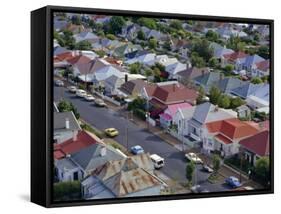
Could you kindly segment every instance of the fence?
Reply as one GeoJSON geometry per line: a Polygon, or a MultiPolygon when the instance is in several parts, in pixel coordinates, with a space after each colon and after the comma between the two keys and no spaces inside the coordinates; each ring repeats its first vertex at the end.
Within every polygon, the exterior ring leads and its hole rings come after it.
{"type": "Polygon", "coordinates": [[[191,141],[187,138],[186,137],[179,134],[175,131],[170,129],[168,133],[179,140],[180,141],[182,142],[188,146],[192,148],[194,148],[198,147],[198,142],[196,141],[191,141]]]}
{"type": "Polygon", "coordinates": [[[118,106],[121,106],[120,102],[117,101],[109,97],[99,93],[95,91],[91,91],[94,92],[92,93],[99,97],[105,100],[106,101],[107,101],[118,106]]]}

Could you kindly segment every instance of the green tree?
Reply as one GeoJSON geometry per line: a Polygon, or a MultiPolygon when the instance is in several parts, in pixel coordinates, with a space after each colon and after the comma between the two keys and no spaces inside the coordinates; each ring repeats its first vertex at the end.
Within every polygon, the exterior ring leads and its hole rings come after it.
{"type": "Polygon", "coordinates": [[[66,181],[68,182],[63,182],[55,183],[53,187],[54,195],[54,200],[74,199],[80,199],[81,197],[81,191],[80,182],[78,181],[66,181]]]}
{"type": "Polygon", "coordinates": [[[269,59],[269,53],[270,55],[269,50],[269,46],[263,45],[264,46],[260,46],[257,51],[257,54],[266,59],[269,59]]]}
{"type": "Polygon", "coordinates": [[[215,32],[212,30],[208,30],[207,34],[206,32],[206,37],[209,41],[216,42],[217,42],[219,38],[219,34],[215,32]]]}
{"type": "Polygon", "coordinates": [[[234,65],[230,64],[227,64],[224,69],[225,69],[225,70],[228,74],[232,72],[234,69],[234,65]]]}
{"type": "Polygon", "coordinates": [[[179,20],[172,20],[170,24],[170,28],[171,27],[177,30],[181,30],[182,28],[182,22],[179,20]]]}
{"type": "Polygon", "coordinates": [[[217,58],[213,57],[211,59],[210,57],[209,63],[208,61],[209,66],[213,68],[217,68],[219,66],[219,62],[217,58]]]}
{"type": "Polygon", "coordinates": [[[75,48],[78,50],[91,50],[92,48],[92,46],[90,42],[86,40],[82,40],[84,41],[81,41],[77,43],[76,42],[75,48]]]}
{"type": "Polygon", "coordinates": [[[206,66],[206,63],[204,59],[197,54],[199,53],[193,52],[191,55],[191,63],[193,67],[201,68],[206,66]]]}
{"type": "Polygon", "coordinates": [[[76,107],[74,107],[74,105],[72,103],[65,100],[63,100],[59,102],[58,106],[58,110],[61,112],[63,112],[72,111],[76,118],[77,119],[81,118],[80,117],[80,114],[78,112],[76,107]]]}
{"type": "Polygon", "coordinates": [[[227,47],[236,51],[244,51],[245,49],[246,43],[241,41],[240,37],[236,36],[231,36],[229,40],[227,42],[227,47]]]}
{"type": "Polygon", "coordinates": [[[194,52],[195,52],[207,62],[209,61],[209,60],[213,55],[213,50],[210,46],[210,42],[206,39],[197,39],[199,38],[193,40],[191,51],[194,52]]]}
{"type": "Polygon", "coordinates": [[[261,78],[257,77],[255,77],[251,79],[251,83],[255,84],[259,84],[263,82],[261,78]]]}
{"type": "Polygon", "coordinates": [[[258,179],[265,185],[267,185],[270,180],[270,169],[269,158],[267,157],[262,157],[256,161],[255,168],[255,173],[258,179]]]}
{"type": "Polygon", "coordinates": [[[138,23],[141,25],[151,29],[156,29],[157,27],[156,21],[152,18],[151,18],[142,17],[138,19],[138,23]]]}
{"type": "Polygon", "coordinates": [[[137,38],[140,40],[145,40],[145,33],[141,30],[139,30],[137,34],[137,38]]]}
{"type": "Polygon", "coordinates": [[[221,91],[216,86],[212,86],[210,89],[209,93],[210,95],[210,100],[212,104],[217,105],[218,103],[219,97],[220,99],[221,91]]]}
{"type": "Polygon", "coordinates": [[[197,104],[201,104],[204,100],[205,95],[205,91],[203,87],[201,85],[198,90],[198,94],[199,92],[197,99],[197,104]]]}
{"type": "Polygon", "coordinates": [[[122,28],[125,24],[125,19],[121,16],[113,16],[110,20],[108,24],[109,26],[109,33],[115,34],[116,35],[120,33],[121,33],[122,29],[122,28]]]}
{"type": "Polygon", "coordinates": [[[155,38],[151,38],[150,40],[149,38],[148,44],[149,48],[154,49],[156,49],[157,45],[157,40],[155,38]]]}
{"type": "Polygon", "coordinates": [[[77,25],[81,25],[81,17],[77,15],[73,16],[72,15],[72,20],[71,18],[72,24],[77,25]]]}
{"type": "Polygon", "coordinates": [[[229,108],[230,104],[230,100],[229,96],[225,95],[226,94],[221,94],[218,99],[218,103],[217,103],[219,107],[224,108],[229,108]]]}
{"type": "Polygon", "coordinates": [[[137,97],[137,98],[133,100],[133,101],[128,104],[128,109],[129,111],[137,109],[145,110],[146,108],[146,100],[140,97],[137,97]]]}
{"type": "Polygon", "coordinates": [[[245,101],[243,100],[239,97],[233,97],[235,98],[231,98],[230,101],[230,108],[235,109],[240,106],[245,104],[245,101]]]}
{"type": "Polygon", "coordinates": [[[214,156],[213,154],[212,161],[214,173],[215,174],[217,174],[220,168],[221,164],[221,160],[219,155],[215,154],[214,156]]]}
{"type": "Polygon", "coordinates": [[[107,38],[110,40],[115,40],[116,39],[115,35],[111,34],[107,34],[106,37],[107,38]]]}
{"type": "Polygon", "coordinates": [[[139,74],[141,71],[142,66],[141,65],[139,62],[135,62],[137,63],[134,63],[129,66],[129,70],[131,74],[139,74]]]}
{"type": "Polygon", "coordinates": [[[186,166],[186,177],[190,185],[192,185],[192,180],[194,175],[195,169],[195,165],[193,161],[190,161],[186,166]]]}

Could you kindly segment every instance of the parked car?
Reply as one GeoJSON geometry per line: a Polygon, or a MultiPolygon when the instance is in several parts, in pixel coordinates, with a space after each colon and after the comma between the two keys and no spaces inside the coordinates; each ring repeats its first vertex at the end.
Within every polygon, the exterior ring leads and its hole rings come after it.
{"type": "Polygon", "coordinates": [[[192,161],[197,164],[203,164],[203,161],[194,153],[190,152],[190,153],[185,154],[185,157],[190,161],[192,161]]]}
{"type": "Polygon", "coordinates": [[[194,193],[207,193],[210,191],[208,190],[207,189],[202,187],[203,186],[197,185],[191,187],[191,191],[194,193]]]}
{"type": "Polygon", "coordinates": [[[105,107],[108,105],[101,99],[95,99],[95,105],[101,107],[105,107]]]}
{"type": "Polygon", "coordinates": [[[204,164],[202,168],[202,170],[208,173],[212,173],[214,171],[211,167],[206,164],[204,164]]]}
{"type": "Polygon", "coordinates": [[[141,154],[144,153],[144,149],[139,145],[138,145],[131,147],[131,153],[135,155],[141,154]]]}
{"type": "Polygon", "coordinates": [[[105,131],[106,135],[110,137],[114,137],[118,135],[119,133],[117,129],[113,128],[109,128],[105,129],[105,131]]]}
{"type": "Polygon", "coordinates": [[[84,98],[86,99],[84,100],[91,101],[95,101],[95,99],[91,94],[87,94],[84,98]]]}
{"type": "Polygon", "coordinates": [[[68,89],[68,91],[72,93],[76,93],[77,88],[74,86],[69,86],[68,89]]]}
{"type": "Polygon", "coordinates": [[[152,154],[151,156],[150,154],[150,157],[154,165],[155,170],[156,169],[159,169],[163,167],[164,165],[164,158],[161,157],[156,154],[152,154]]]}
{"type": "Polygon", "coordinates": [[[57,80],[59,79],[55,80],[55,85],[61,87],[63,87],[64,86],[64,82],[61,80],[57,80]]]}
{"type": "Polygon", "coordinates": [[[77,89],[76,92],[76,96],[83,98],[87,95],[86,91],[81,89],[77,89]]]}
{"type": "Polygon", "coordinates": [[[237,188],[242,186],[238,178],[234,177],[235,176],[231,176],[225,179],[225,183],[232,187],[233,188],[237,188]]]}

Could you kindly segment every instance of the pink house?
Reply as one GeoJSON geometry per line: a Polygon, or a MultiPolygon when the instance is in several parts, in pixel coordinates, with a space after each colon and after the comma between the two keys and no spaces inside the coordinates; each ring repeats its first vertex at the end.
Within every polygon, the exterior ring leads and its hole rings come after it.
{"type": "Polygon", "coordinates": [[[176,113],[179,109],[186,109],[192,107],[192,105],[188,103],[184,102],[184,103],[175,104],[167,105],[167,107],[162,114],[158,115],[160,116],[160,125],[164,128],[168,128],[171,124],[173,120],[173,118],[176,113]]]}

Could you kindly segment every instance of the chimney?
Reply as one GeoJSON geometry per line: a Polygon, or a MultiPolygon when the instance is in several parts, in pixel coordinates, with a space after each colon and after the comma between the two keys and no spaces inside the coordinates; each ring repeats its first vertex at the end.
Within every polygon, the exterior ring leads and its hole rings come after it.
{"type": "Polygon", "coordinates": [[[219,108],[218,109],[218,105],[215,105],[214,112],[218,112],[219,108]]]}
{"type": "Polygon", "coordinates": [[[125,74],[125,82],[129,81],[128,80],[128,74],[125,74]]]}
{"type": "Polygon", "coordinates": [[[76,130],[74,130],[73,133],[73,138],[72,138],[74,142],[77,141],[77,134],[78,134],[76,130]]]}
{"type": "Polygon", "coordinates": [[[174,82],[173,87],[173,92],[175,92],[176,88],[176,84],[174,82]]]}
{"type": "Polygon", "coordinates": [[[102,147],[100,150],[100,156],[102,156],[102,157],[106,155],[106,147],[102,147]]]}
{"type": "Polygon", "coordinates": [[[221,72],[219,77],[221,81],[223,78],[224,80],[224,76],[221,72]]]}
{"type": "Polygon", "coordinates": [[[70,127],[69,119],[67,117],[65,120],[65,128],[67,129],[71,128],[70,127]]]}

